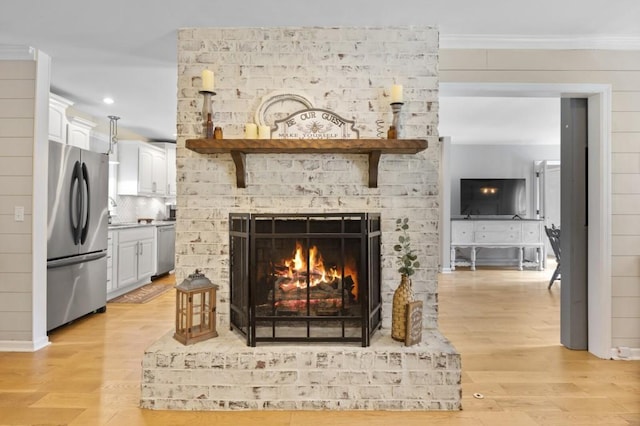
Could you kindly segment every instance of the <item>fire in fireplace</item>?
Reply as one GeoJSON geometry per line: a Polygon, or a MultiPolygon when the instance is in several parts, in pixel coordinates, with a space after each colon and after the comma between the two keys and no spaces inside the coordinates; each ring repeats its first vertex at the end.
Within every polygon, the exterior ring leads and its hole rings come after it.
{"type": "Polygon", "coordinates": [[[380,218],[378,214],[357,213],[353,214],[230,214],[230,327],[244,335],[249,346],[255,346],[257,342],[357,342],[367,347],[371,336],[381,324],[380,263],[380,218]]]}

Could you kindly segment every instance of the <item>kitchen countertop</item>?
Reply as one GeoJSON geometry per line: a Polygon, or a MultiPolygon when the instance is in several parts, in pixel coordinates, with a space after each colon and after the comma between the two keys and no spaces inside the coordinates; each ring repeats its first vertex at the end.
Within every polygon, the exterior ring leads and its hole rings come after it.
{"type": "Polygon", "coordinates": [[[108,230],[114,230],[130,228],[143,227],[158,226],[175,225],[175,221],[163,221],[159,220],[157,221],[153,221],[150,223],[143,222],[141,223],[133,222],[113,223],[108,225],[108,230]]]}

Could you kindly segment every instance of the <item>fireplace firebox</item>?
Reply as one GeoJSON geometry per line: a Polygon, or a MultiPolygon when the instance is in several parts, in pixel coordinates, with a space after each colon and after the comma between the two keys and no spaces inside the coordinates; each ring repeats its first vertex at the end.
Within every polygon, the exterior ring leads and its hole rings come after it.
{"type": "Polygon", "coordinates": [[[371,213],[283,214],[263,214],[233,213],[229,215],[230,233],[230,327],[246,337],[248,346],[255,346],[259,342],[350,342],[359,343],[364,347],[369,346],[371,336],[381,326],[382,316],[381,308],[380,215],[371,213]]]}

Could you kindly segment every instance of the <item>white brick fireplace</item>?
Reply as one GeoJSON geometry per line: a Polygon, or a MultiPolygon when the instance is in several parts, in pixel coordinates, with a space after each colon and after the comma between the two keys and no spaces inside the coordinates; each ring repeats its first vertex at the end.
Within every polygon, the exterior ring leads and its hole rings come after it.
{"type": "Polygon", "coordinates": [[[438,211],[438,176],[440,152],[437,129],[438,117],[438,31],[430,27],[385,28],[247,28],[185,29],[178,32],[178,169],[176,277],[178,283],[197,268],[218,285],[218,337],[185,348],[167,335],[148,350],[144,359],[142,407],[161,409],[460,409],[460,357],[437,329],[438,211]],[[229,212],[278,213],[368,212],[381,214],[383,327],[374,337],[369,348],[330,344],[270,344],[250,349],[241,337],[229,332],[229,212]],[[307,94],[316,108],[328,109],[354,122],[362,138],[376,138],[391,125],[390,88],[393,83],[404,86],[405,138],[428,140],[428,148],[416,154],[382,154],[379,164],[377,189],[367,186],[368,160],[367,155],[336,153],[310,154],[246,154],[246,188],[237,188],[235,164],[229,154],[200,154],[185,148],[185,140],[202,137],[200,78],[202,69],[215,71],[214,125],[222,127],[225,138],[242,138],[244,124],[252,121],[263,97],[277,91],[293,91],[307,94]],[[424,301],[423,342],[410,348],[389,338],[393,292],[400,282],[393,246],[397,239],[395,220],[408,216],[411,236],[422,266],[412,278],[416,299],[424,301]]]}

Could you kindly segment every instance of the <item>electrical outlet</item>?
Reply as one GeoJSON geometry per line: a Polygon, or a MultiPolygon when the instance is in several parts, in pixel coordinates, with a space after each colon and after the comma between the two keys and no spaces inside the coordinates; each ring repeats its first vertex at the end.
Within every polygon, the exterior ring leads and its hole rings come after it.
{"type": "Polygon", "coordinates": [[[15,206],[14,209],[14,220],[18,222],[20,222],[24,221],[24,206],[15,206]]]}

